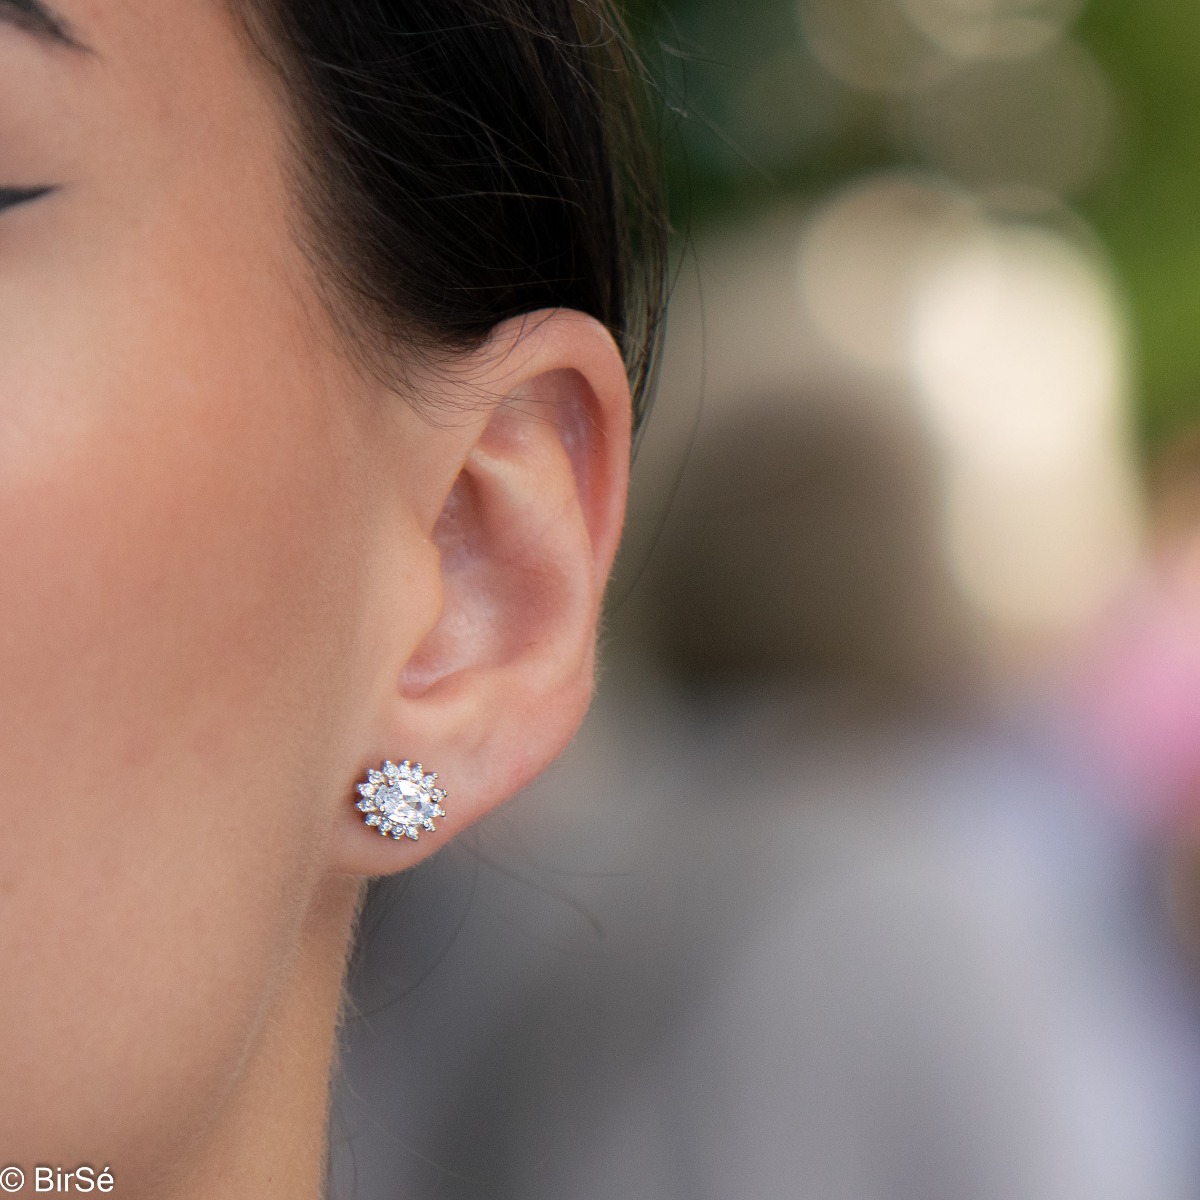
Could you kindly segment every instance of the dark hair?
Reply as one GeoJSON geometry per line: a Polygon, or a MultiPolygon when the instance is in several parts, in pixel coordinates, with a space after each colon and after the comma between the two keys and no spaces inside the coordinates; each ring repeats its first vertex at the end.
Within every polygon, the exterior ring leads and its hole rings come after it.
{"type": "Polygon", "coordinates": [[[640,98],[645,80],[622,27],[606,0],[235,0],[253,36],[283,80],[296,119],[305,241],[341,315],[377,370],[395,359],[395,346],[464,351],[480,344],[500,321],[544,308],[567,307],[593,315],[611,330],[625,357],[633,389],[635,422],[640,423],[648,402],[665,298],[666,227],[657,162],[640,98]]]}

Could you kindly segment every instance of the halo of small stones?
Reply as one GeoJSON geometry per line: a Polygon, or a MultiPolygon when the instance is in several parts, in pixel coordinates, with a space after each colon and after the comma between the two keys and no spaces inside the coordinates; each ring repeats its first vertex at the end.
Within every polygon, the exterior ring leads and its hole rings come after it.
{"type": "Polygon", "coordinates": [[[359,800],[355,806],[364,816],[365,825],[378,830],[380,834],[398,840],[404,836],[416,842],[421,830],[436,832],[434,819],[446,816],[442,803],[448,793],[434,785],[438,777],[436,772],[425,773],[420,763],[413,764],[406,760],[398,765],[390,761],[384,762],[380,770],[368,770],[367,781],[357,785],[359,800]]]}

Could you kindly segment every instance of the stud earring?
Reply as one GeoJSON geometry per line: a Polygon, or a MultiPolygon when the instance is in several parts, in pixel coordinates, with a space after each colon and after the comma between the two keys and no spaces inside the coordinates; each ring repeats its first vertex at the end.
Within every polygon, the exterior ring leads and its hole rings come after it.
{"type": "Polygon", "coordinates": [[[380,770],[368,770],[366,781],[357,785],[359,799],[355,807],[364,815],[365,825],[377,829],[380,834],[397,840],[404,837],[417,841],[420,829],[435,832],[434,818],[446,816],[442,803],[448,793],[434,785],[438,777],[436,772],[425,773],[420,763],[412,764],[406,760],[398,765],[390,761],[384,762],[380,770]]]}

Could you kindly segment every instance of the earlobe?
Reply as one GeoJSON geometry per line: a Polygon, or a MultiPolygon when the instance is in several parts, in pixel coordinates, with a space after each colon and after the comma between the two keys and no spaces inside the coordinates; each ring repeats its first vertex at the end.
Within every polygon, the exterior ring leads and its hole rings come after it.
{"type": "Polygon", "coordinates": [[[432,533],[436,545],[442,609],[434,627],[395,670],[395,686],[379,724],[389,741],[366,748],[366,761],[355,764],[337,822],[335,869],[364,874],[388,873],[411,865],[521,788],[556,756],[575,732],[590,700],[596,631],[605,585],[620,535],[628,477],[631,405],[621,354],[600,323],[577,313],[556,310],[502,325],[463,377],[476,396],[489,393],[493,400],[463,443],[458,469],[432,533]],[[453,800],[448,817],[417,844],[373,836],[354,806],[353,776],[366,767],[417,755],[436,763],[453,800]]]}

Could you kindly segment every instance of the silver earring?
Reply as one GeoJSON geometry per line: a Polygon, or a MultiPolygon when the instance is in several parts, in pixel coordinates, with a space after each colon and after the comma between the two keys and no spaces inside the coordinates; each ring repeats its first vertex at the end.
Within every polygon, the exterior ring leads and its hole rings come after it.
{"type": "Polygon", "coordinates": [[[434,785],[438,777],[436,772],[425,773],[420,763],[412,764],[406,760],[398,765],[390,761],[383,762],[381,769],[368,771],[366,781],[356,785],[360,798],[355,807],[363,814],[366,825],[377,829],[379,833],[397,840],[402,837],[417,840],[421,829],[435,831],[434,819],[446,816],[442,803],[448,793],[434,785]]]}

